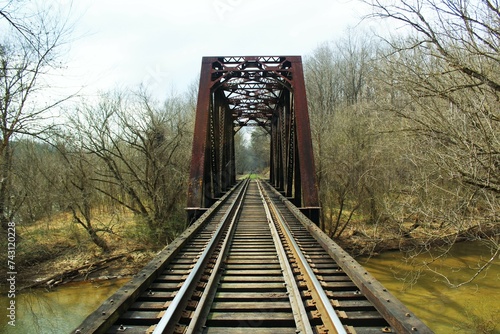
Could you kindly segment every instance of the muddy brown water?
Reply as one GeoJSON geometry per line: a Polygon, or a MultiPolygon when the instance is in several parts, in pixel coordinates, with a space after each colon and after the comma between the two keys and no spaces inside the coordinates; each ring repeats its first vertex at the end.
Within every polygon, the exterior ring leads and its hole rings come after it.
{"type": "MultiPolygon", "coordinates": [[[[492,257],[491,251],[480,242],[467,242],[454,245],[446,256],[430,265],[439,274],[428,271],[419,271],[417,266],[405,261],[405,254],[398,252],[386,253],[368,260],[364,258],[358,259],[360,263],[437,334],[460,333],[500,333],[500,258],[496,258],[494,264],[480,274],[470,283],[457,288],[452,288],[440,274],[445,275],[451,283],[456,285],[471,278],[479,267],[492,257]]],[[[421,255],[416,258],[421,263],[425,261],[430,262],[431,257],[427,255],[421,255]]],[[[434,256],[440,255],[440,251],[435,251],[434,256]]]]}
{"type": "Polygon", "coordinates": [[[9,299],[7,294],[3,294],[0,298],[2,312],[0,319],[0,333],[13,334],[24,334],[28,333],[47,334],[56,334],[69,333],[80,324],[85,317],[95,309],[118,289],[130,279],[119,279],[94,282],[88,282],[70,283],[54,289],[51,292],[44,289],[38,289],[28,292],[24,292],[16,294],[15,299],[9,299]],[[15,300],[16,309],[15,312],[15,326],[12,326],[11,318],[6,316],[11,314],[8,308],[11,300],[15,300]]]}

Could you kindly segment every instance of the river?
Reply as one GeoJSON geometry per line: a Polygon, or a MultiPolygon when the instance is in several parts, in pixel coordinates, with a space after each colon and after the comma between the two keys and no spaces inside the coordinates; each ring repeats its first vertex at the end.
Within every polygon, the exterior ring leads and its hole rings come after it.
{"type": "MultiPolygon", "coordinates": [[[[460,333],[500,333],[500,262],[498,258],[488,269],[484,271],[470,283],[456,288],[450,287],[441,275],[428,271],[420,271],[405,260],[404,254],[400,252],[390,252],[368,259],[357,259],[361,264],[437,334],[460,333]]],[[[471,278],[478,267],[492,256],[490,250],[482,244],[477,242],[466,242],[454,245],[446,256],[432,264],[433,269],[446,276],[451,283],[456,285],[471,278]]],[[[430,257],[421,255],[418,258],[419,262],[429,261],[430,257]]],[[[435,255],[439,254],[436,250],[435,255]]]]}
{"type": "MultiPolygon", "coordinates": [[[[415,277],[413,267],[404,261],[404,253],[392,252],[368,259],[358,259],[359,262],[431,328],[436,334],[461,333],[500,333],[500,303],[500,265],[498,259],[488,270],[481,273],[473,282],[458,288],[450,288],[439,275],[429,272],[422,272],[413,284],[408,283],[415,277]],[[496,329],[490,331],[482,330],[480,325],[489,324],[496,329]]],[[[4,316],[0,318],[0,333],[13,334],[38,333],[43,334],[55,334],[68,333],[79,325],[83,319],[127,281],[127,279],[90,283],[75,283],[62,286],[51,291],[39,290],[21,293],[16,296],[16,327],[8,325],[8,318],[4,316]]],[[[467,279],[475,272],[472,268],[478,266],[477,259],[487,259],[491,257],[489,250],[477,243],[460,243],[453,247],[446,258],[434,265],[455,284],[467,279]]],[[[9,301],[4,293],[0,298],[2,309],[6,310],[9,301]]]]}
{"type": "MultiPolygon", "coordinates": [[[[129,280],[127,279],[101,281],[92,283],[88,282],[74,283],[67,284],[50,291],[39,289],[28,292],[24,292],[17,294],[15,299],[16,309],[16,315],[15,328],[7,323],[11,320],[5,316],[0,317],[0,333],[13,334],[24,334],[28,333],[47,334],[56,334],[69,333],[81,323],[83,319],[101,304],[106,299],[129,280]]],[[[9,301],[4,293],[0,299],[3,311],[7,309],[9,301]]]]}

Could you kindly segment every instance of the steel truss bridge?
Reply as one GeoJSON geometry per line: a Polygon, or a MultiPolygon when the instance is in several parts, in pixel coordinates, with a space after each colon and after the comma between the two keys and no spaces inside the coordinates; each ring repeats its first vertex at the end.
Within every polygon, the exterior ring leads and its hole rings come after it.
{"type": "Polygon", "coordinates": [[[235,333],[304,333],[372,334],[377,333],[433,333],[430,329],[379,283],[358,263],[318,228],[319,206],[302,62],[299,56],[273,57],[205,57],[202,62],[188,194],[188,218],[191,224],[176,240],[166,247],[140,272],[84,320],[72,333],[235,333]],[[235,165],[235,149],[234,134],[244,126],[262,126],[270,136],[270,177],[269,181],[253,180],[237,180],[235,165]]]}
{"type": "Polygon", "coordinates": [[[271,138],[270,159],[270,183],[304,211],[308,217],[317,222],[319,218],[319,202],[317,189],[309,119],[302,63],[300,56],[286,57],[203,57],[198,98],[188,197],[188,211],[191,219],[195,219],[210,206],[236,182],[234,133],[245,126],[259,126],[265,129],[271,138]]]}

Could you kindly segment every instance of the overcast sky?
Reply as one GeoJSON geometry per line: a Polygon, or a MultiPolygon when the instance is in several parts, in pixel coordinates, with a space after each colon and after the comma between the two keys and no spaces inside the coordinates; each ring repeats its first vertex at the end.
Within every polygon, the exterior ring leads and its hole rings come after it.
{"type": "MultiPolygon", "coordinates": [[[[68,86],[86,86],[84,93],[91,94],[98,90],[108,90],[117,87],[136,87],[142,82],[160,99],[173,92],[183,93],[190,84],[197,81],[202,56],[279,55],[296,55],[307,56],[321,43],[341,37],[347,28],[358,25],[367,8],[357,0],[182,0],[177,1],[155,0],[134,1],[130,0],[78,0],[73,3],[76,41],[72,42],[67,59],[68,68],[65,73],[68,86]]],[[[59,0],[64,5],[69,4],[71,0],[59,0]]]]}

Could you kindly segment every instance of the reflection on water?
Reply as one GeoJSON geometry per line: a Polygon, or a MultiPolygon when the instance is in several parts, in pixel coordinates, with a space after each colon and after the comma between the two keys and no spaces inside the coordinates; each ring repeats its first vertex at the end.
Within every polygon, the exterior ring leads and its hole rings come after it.
{"type": "MultiPolygon", "coordinates": [[[[404,254],[397,252],[391,252],[369,259],[359,259],[360,263],[410,309],[436,333],[500,333],[500,272],[500,262],[498,258],[488,270],[482,272],[473,282],[458,288],[450,288],[443,277],[430,271],[423,271],[412,265],[404,262],[404,254]]],[[[433,263],[431,267],[448,278],[452,284],[458,284],[469,279],[476,271],[479,266],[491,257],[490,250],[479,242],[457,243],[447,256],[433,263]]],[[[421,254],[418,258],[419,262],[431,260],[421,254]]]]}
{"type": "MultiPolygon", "coordinates": [[[[15,327],[8,325],[9,318],[3,315],[0,319],[0,333],[13,334],[39,333],[44,334],[54,333],[55,334],[68,333],[79,325],[83,320],[89,314],[128,280],[126,279],[89,283],[74,283],[65,285],[49,292],[44,290],[37,290],[30,292],[24,292],[16,295],[16,318],[15,327]]],[[[6,310],[9,300],[4,293],[0,298],[2,310],[6,310]]]]}

